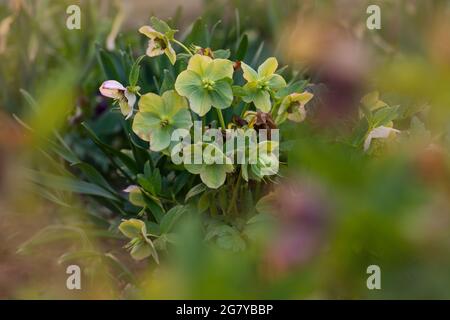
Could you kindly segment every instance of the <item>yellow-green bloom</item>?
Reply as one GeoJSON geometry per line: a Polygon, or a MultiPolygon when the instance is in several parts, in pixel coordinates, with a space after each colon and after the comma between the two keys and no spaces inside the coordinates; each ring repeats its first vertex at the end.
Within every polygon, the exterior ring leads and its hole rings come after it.
{"type": "MultiPolygon", "coordinates": [[[[203,156],[203,160],[201,164],[189,163],[191,164],[185,163],[184,165],[187,171],[193,174],[199,174],[203,183],[210,188],[217,189],[225,183],[226,178],[226,174],[232,172],[234,168],[231,162],[218,146],[213,143],[208,143],[201,146],[203,156]]],[[[190,148],[186,148],[184,151],[187,157],[191,157],[191,152],[195,152],[195,148],[193,144],[190,148]]]]}
{"type": "Polygon", "coordinates": [[[282,101],[279,109],[276,121],[278,124],[284,121],[286,118],[294,122],[302,122],[306,117],[306,111],[305,106],[312,98],[314,94],[307,92],[301,93],[293,93],[285,97],[282,101]]]}
{"type": "Polygon", "coordinates": [[[150,149],[153,151],[160,151],[165,149],[170,146],[172,132],[176,129],[190,129],[192,125],[191,115],[188,109],[188,105],[186,99],[180,96],[173,90],[168,90],[161,96],[151,93],[143,94],[139,101],[139,112],[135,115],[132,127],[133,131],[142,139],[150,142],[150,149]]]}
{"type": "Polygon", "coordinates": [[[244,92],[243,100],[248,103],[253,102],[257,108],[264,112],[269,112],[271,108],[271,94],[286,86],[286,83],[282,76],[275,73],[275,72],[278,67],[277,59],[272,57],[267,59],[264,63],[260,65],[257,71],[256,71],[246,64],[242,62],[241,66],[243,70],[244,79],[248,82],[243,86],[244,92]]]}
{"type": "Polygon", "coordinates": [[[232,87],[231,87],[233,72],[233,63],[226,59],[213,59],[207,56],[195,54],[190,60],[188,64],[187,70],[180,73],[175,82],[175,89],[180,95],[188,98],[190,104],[190,108],[196,113],[201,116],[205,115],[212,107],[219,109],[225,109],[231,105],[233,98],[232,87]]]}
{"type": "Polygon", "coordinates": [[[127,238],[131,239],[130,241],[126,246],[130,251],[131,256],[136,260],[141,260],[146,258],[152,255],[156,262],[159,263],[157,252],[152,242],[148,237],[146,228],[145,224],[142,220],[136,219],[128,219],[130,220],[125,220],[119,225],[119,229],[127,238]]]}
{"type": "Polygon", "coordinates": [[[160,56],[158,55],[166,54],[172,64],[175,64],[176,60],[176,53],[172,47],[170,41],[172,40],[176,30],[172,30],[165,22],[154,17],[151,20],[153,26],[144,26],[139,29],[139,32],[143,34],[149,38],[146,54],[151,57],[160,56]]]}

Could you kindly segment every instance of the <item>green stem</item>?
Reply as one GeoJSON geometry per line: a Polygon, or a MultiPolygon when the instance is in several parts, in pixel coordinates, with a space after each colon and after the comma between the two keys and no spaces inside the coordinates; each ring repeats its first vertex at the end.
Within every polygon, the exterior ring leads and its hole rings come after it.
{"type": "Polygon", "coordinates": [[[172,41],[177,44],[181,47],[191,56],[193,56],[192,52],[182,43],[179,41],[175,39],[172,40],[172,41]]]}
{"type": "Polygon", "coordinates": [[[240,116],[240,118],[244,118],[243,117],[245,113],[248,109],[250,105],[250,103],[246,103],[244,106],[240,116]]]}
{"type": "Polygon", "coordinates": [[[237,208],[236,205],[236,203],[237,197],[241,182],[241,175],[242,177],[240,170],[238,172],[238,176],[236,184],[234,187],[232,196],[230,204],[228,208],[228,214],[230,214],[233,208],[237,208]]]}
{"type": "Polygon", "coordinates": [[[223,116],[221,109],[217,109],[216,107],[216,111],[221,125],[223,130],[227,129],[226,128],[223,116]]]}

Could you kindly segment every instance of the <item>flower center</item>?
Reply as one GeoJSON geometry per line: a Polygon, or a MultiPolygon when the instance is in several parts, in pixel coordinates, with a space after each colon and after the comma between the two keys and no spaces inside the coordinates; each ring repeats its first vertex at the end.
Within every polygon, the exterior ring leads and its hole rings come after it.
{"type": "Polygon", "coordinates": [[[163,39],[157,38],[154,39],[155,46],[156,48],[164,50],[166,49],[166,45],[163,39]]]}
{"type": "Polygon", "coordinates": [[[205,79],[202,80],[203,86],[203,88],[207,90],[213,90],[213,87],[215,83],[213,80],[205,79]]]}
{"type": "Polygon", "coordinates": [[[257,84],[257,88],[261,90],[266,90],[270,89],[268,87],[268,82],[264,80],[259,80],[257,84]]]}
{"type": "Polygon", "coordinates": [[[160,123],[161,127],[164,127],[168,125],[169,123],[170,122],[166,119],[162,119],[160,123]]]}

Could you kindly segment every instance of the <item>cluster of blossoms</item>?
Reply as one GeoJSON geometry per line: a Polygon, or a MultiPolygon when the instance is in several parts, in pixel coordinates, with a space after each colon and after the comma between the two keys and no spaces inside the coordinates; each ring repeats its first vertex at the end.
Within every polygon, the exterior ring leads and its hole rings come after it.
{"type": "MultiPolygon", "coordinates": [[[[199,117],[204,117],[213,108],[217,114],[218,123],[221,131],[232,127],[237,129],[245,135],[245,131],[251,129],[276,129],[283,121],[290,120],[299,122],[304,120],[306,115],[305,104],[312,98],[312,94],[307,92],[296,92],[280,97],[276,94],[287,85],[282,76],[276,73],[279,65],[275,57],[268,58],[255,70],[243,62],[236,63],[225,58],[214,58],[211,49],[191,50],[174,38],[176,30],[171,29],[165,22],[152,17],[151,26],[142,26],[139,31],[149,38],[146,55],[152,57],[165,54],[173,65],[177,60],[177,56],[172,46],[173,42],[182,47],[190,56],[186,70],[182,71],[176,79],[173,90],[168,90],[160,96],[154,93],[140,94],[138,86],[134,83],[127,87],[114,80],[104,81],[99,90],[105,96],[115,99],[119,105],[122,113],[127,119],[134,116],[132,126],[134,133],[149,144],[151,151],[169,154],[173,146],[172,135],[177,129],[191,130],[195,113],[199,117]],[[240,115],[233,115],[233,121],[226,125],[222,111],[231,107],[236,102],[242,101],[246,104],[240,115]],[[241,87],[233,85],[233,78],[236,72],[236,65],[241,66],[246,83],[241,87]],[[138,103],[138,111],[134,113],[134,105],[136,101],[136,95],[140,96],[138,103]]],[[[247,155],[258,152],[258,148],[265,148],[268,152],[268,157],[258,157],[256,163],[246,162],[242,164],[241,174],[246,181],[250,179],[261,180],[264,176],[276,174],[275,171],[261,170],[266,166],[279,161],[272,151],[278,147],[277,141],[260,141],[255,149],[239,150],[247,155]]],[[[200,175],[202,181],[210,188],[217,188],[224,184],[227,174],[236,170],[229,160],[222,163],[185,164],[185,169],[192,173],[200,175]]],[[[224,151],[221,145],[214,142],[203,143],[200,148],[209,148],[216,159],[218,154],[226,158],[232,156],[224,151]]],[[[217,122],[208,124],[208,128],[215,126],[217,122]]]]}
{"type": "MultiPolygon", "coordinates": [[[[239,137],[255,137],[258,132],[260,140],[251,145],[238,145],[231,152],[215,139],[184,145],[183,152],[185,157],[195,150],[202,150],[202,163],[188,162],[183,163],[185,170],[200,177],[201,181],[210,189],[217,189],[224,185],[228,174],[232,174],[246,181],[252,180],[261,181],[277,174],[279,162],[278,155],[279,142],[278,127],[285,121],[302,122],[306,116],[305,104],[313,97],[311,93],[286,90],[287,84],[284,78],[277,73],[278,61],[273,57],[268,58],[255,70],[244,62],[228,60],[229,55],[220,55],[208,48],[193,47],[190,49],[173,37],[177,31],[172,29],[163,21],[152,17],[150,26],[143,26],[138,31],[148,38],[147,56],[152,57],[166,55],[173,65],[178,59],[188,57],[186,69],[179,73],[171,90],[167,90],[160,95],[151,92],[142,94],[137,84],[139,76],[135,68],[130,71],[130,84],[126,86],[114,80],[105,81],[100,88],[101,94],[115,100],[124,116],[132,122],[132,130],[141,139],[148,142],[151,152],[159,152],[167,156],[172,155],[176,145],[172,137],[181,130],[188,133],[195,129],[194,122],[200,122],[202,131],[216,130],[221,138],[230,136],[229,130],[234,130],[239,137]],[[187,54],[177,56],[171,44],[176,44],[184,50],[187,54]],[[241,69],[244,86],[236,85],[241,69]],[[244,161],[232,161],[237,154],[244,155],[244,161]],[[226,111],[231,121],[226,123],[223,112],[226,111]],[[208,119],[215,118],[211,123],[205,123],[207,113],[208,119]],[[262,131],[269,133],[261,140],[262,131]],[[213,109],[216,114],[208,115],[213,109]],[[134,109],[137,100],[138,110],[134,109]]],[[[124,235],[131,239],[128,246],[134,258],[141,259],[151,255],[157,258],[154,246],[149,240],[144,224],[135,219],[122,222],[120,229],[124,235]]],[[[130,186],[126,190],[129,194],[130,202],[138,206],[144,206],[139,186],[130,186]]],[[[134,66],[140,63],[143,56],[136,61],[134,66]]]]}
{"type": "MultiPolygon", "coordinates": [[[[177,59],[188,59],[185,69],[178,74],[171,88],[159,94],[150,92],[142,94],[138,85],[140,62],[145,56],[138,58],[131,68],[128,87],[112,79],[104,82],[100,88],[101,94],[115,100],[126,119],[130,119],[132,131],[142,140],[148,142],[150,151],[171,157],[174,165],[182,164],[187,172],[199,176],[204,186],[213,190],[221,187],[227,182],[227,176],[233,176],[230,184],[236,183],[231,201],[235,201],[241,178],[247,182],[267,180],[278,174],[279,160],[279,128],[285,121],[302,122],[307,116],[306,104],[313,98],[313,94],[289,85],[279,73],[277,59],[271,56],[255,69],[244,62],[229,60],[229,50],[213,51],[209,48],[202,48],[192,45],[190,49],[174,38],[176,31],[157,18],[151,18],[151,25],[140,27],[139,32],[148,38],[147,57],[166,55],[172,65],[176,65],[177,59]],[[236,145],[222,142],[232,137],[245,142],[236,145]],[[187,54],[177,55],[171,44],[181,47],[187,54]],[[183,162],[176,162],[174,156],[181,151],[183,162]],[[198,126],[204,139],[195,140],[198,126]],[[194,132],[194,142],[190,140],[190,132],[194,132]],[[134,107],[138,99],[138,111],[134,107]],[[207,124],[207,119],[215,119],[207,124]],[[244,141],[249,137],[249,145],[244,141]]],[[[368,152],[374,139],[386,139],[400,132],[392,127],[397,110],[381,101],[376,92],[363,97],[361,118],[367,119],[368,129],[362,143],[364,151],[368,152]]],[[[124,235],[130,239],[128,246],[133,257],[138,260],[151,256],[158,262],[157,250],[160,245],[151,241],[144,222],[137,219],[131,219],[122,222],[119,228],[124,235]]],[[[125,191],[129,193],[129,202],[145,211],[146,205],[140,186],[131,185],[125,191]]],[[[165,216],[176,216],[182,208],[178,206],[172,208],[165,216]]],[[[148,178],[160,180],[159,171],[155,173],[145,172],[148,178]]],[[[293,237],[294,242],[304,240],[293,237]]]]}

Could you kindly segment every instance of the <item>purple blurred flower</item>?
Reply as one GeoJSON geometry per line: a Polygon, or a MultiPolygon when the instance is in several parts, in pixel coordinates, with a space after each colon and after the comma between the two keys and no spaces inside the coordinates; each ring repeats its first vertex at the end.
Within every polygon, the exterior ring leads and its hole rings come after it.
{"type": "Polygon", "coordinates": [[[277,234],[271,243],[268,255],[268,262],[270,269],[277,274],[286,272],[309,261],[319,250],[323,242],[325,233],[329,220],[329,208],[323,196],[315,189],[304,186],[297,183],[289,183],[279,187],[275,192],[275,214],[279,222],[279,226],[277,234]]]}

